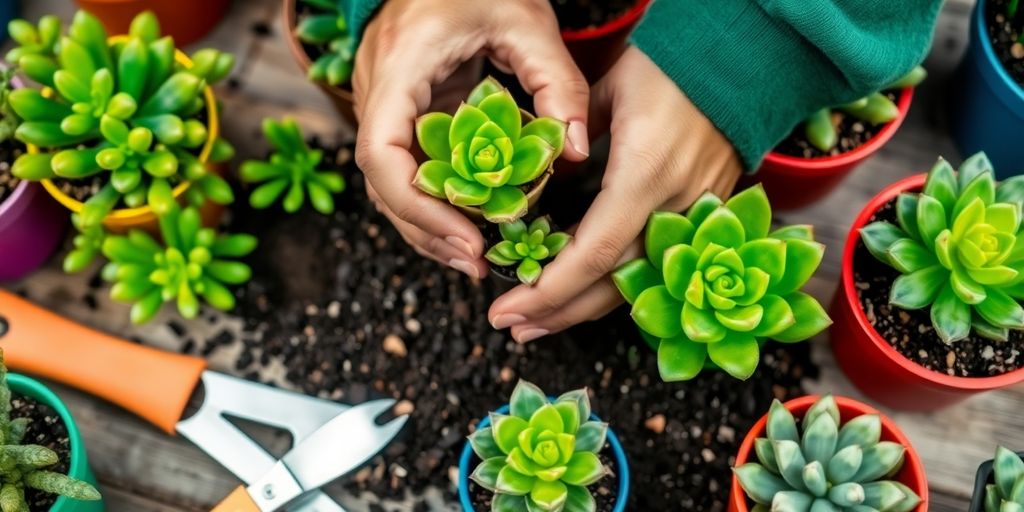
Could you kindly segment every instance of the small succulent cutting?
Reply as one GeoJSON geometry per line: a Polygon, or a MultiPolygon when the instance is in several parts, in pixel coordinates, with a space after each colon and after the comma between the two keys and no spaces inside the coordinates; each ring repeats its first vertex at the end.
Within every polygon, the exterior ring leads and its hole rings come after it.
{"type": "Polygon", "coordinates": [[[632,308],[631,315],[647,339],[657,348],[660,375],[666,382],[694,379],[705,366],[717,366],[740,380],[751,377],[760,359],[760,346],[766,338],[788,343],[806,340],[832,324],[819,302],[800,290],[819,266],[825,246],[814,241],[811,226],[788,226],[770,233],[771,209],[763,188],[755,185],[724,202],[709,192],[696,201],[685,215],[657,211],[649,218],[645,238],[646,256],[626,263],[612,274],[614,282],[632,308]]]}
{"type": "Polygon", "coordinates": [[[489,76],[476,87],[454,115],[436,112],[421,116],[416,123],[417,141],[429,159],[419,167],[413,183],[424,192],[438,198],[447,198],[451,204],[463,207],[479,208],[487,221],[498,223],[514,222],[526,214],[529,206],[526,191],[547,172],[564,147],[566,124],[553,118],[542,117],[531,120],[524,125],[520,110],[510,92],[489,76]]]}
{"type": "Polygon", "coordinates": [[[301,19],[296,28],[296,36],[303,43],[324,48],[324,53],[309,67],[308,76],[310,80],[327,83],[334,86],[348,83],[352,75],[354,55],[353,50],[354,41],[348,28],[344,13],[344,6],[340,0],[300,0],[314,12],[301,19]]]}
{"type": "Polygon", "coordinates": [[[884,221],[873,222],[861,229],[861,238],[872,256],[902,273],[892,284],[890,303],[906,310],[930,309],[931,322],[941,340],[949,344],[968,337],[972,330],[981,336],[996,340],[1007,340],[1011,330],[1024,330],[1024,237],[1021,208],[1024,203],[1024,177],[1018,176],[996,184],[991,163],[982,152],[965,160],[957,173],[946,160],[940,159],[929,173],[921,193],[902,193],[895,203],[897,224],[884,221]]]}
{"type": "Polygon", "coordinates": [[[473,450],[482,461],[469,477],[477,484],[494,493],[491,510],[497,512],[543,511],[548,512],[595,512],[597,503],[587,487],[610,473],[597,456],[605,444],[608,425],[591,419],[591,407],[586,389],[575,390],[562,395],[552,403],[538,387],[521,379],[512,394],[509,414],[490,413],[491,425],[476,431],[468,438],[473,450]]]}
{"type": "Polygon", "coordinates": [[[568,244],[572,237],[564,232],[552,232],[549,220],[545,217],[539,217],[531,222],[528,227],[523,220],[498,225],[503,240],[490,248],[484,257],[495,265],[506,267],[516,265],[516,275],[523,284],[532,285],[540,278],[542,271],[541,262],[553,258],[568,244]]]}
{"type": "Polygon", "coordinates": [[[292,214],[301,207],[307,193],[314,208],[324,214],[331,214],[335,208],[333,195],[342,191],[345,185],[342,176],[337,172],[318,169],[323,159],[323,151],[311,149],[306,143],[299,127],[294,119],[287,118],[280,121],[269,119],[263,120],[263,134],[275,150],[268,161],[249,160],[243,163],[240,172],[241,178],[247,182],[261,184],[250,194],[250,203],[254,208],[261,209],[268,207],[284,194],[283,209],[292,214]]]}
{"type": "Polygon", "coordinates": [[[7,381],[7,369],[4,363],[3,350],[0,348],[0,439],[0,511],[20,512],[31,510],[25,498],[25,489],[32,489],[59,496],[64,496],[72,500],[95,501],[101,499],[100,493],[90,484],[61,473],[44,469],[59,463],[58,453],[44,446],[32,444],[22,444],[29,424],[29,418],[11,418],[12,412],[11,400],[12,394],[7,381]]]}
{"type": "Polygon", "coordinates": [[[1024,464],[1019,455],[1001,446],[997,448],[993,463],[994,483],[986,485],[984,502],[985,512],[1018,512],[1024,509],[1024,464]]]}
{"type": "MultiPolygon", "coordinates": [[[[873,125],[880,125],[893,121],[899,114],[899,109],[883,92],[876,92],[847,104],[836,108],[843,113],[873,125]]],[[[828,152],[835,148],[839,141],[839,136],[834,118],[833,108],[823,108],[813,113],[804,123],[804,133],[809,142],[818,149],[824,152],[828,152]]],[[[906,75],[894,82],[882,88],[882,91],[912,87],[917,85],[926,78],[927,73],[923,67],[917,66],[906,75]]]]}
{"type": "Polygon", "coordinates": [[[108,235],[102,244],[102,252],[110,260],[102,270],[103,279],[114,283],[109,295],[116,301],[133,303],[130,314],[131,321],[137,324],[147,322],[157,313],[164,302],[176,300],[178,311],[185,318],[195,318],[199,310],[199,296],[216,309],[229,310],[235,305],[235,298],[225,285],[235,285],[247,282],[251,275],[250,266],[232,259],[248,255],[256,247],[257,239],[248,234],[219,235],[211,228],[202,227],[199,211],[195,207],[181,208],[176,205],[159,219],[162,244],[142,230],[133,229],[126,235],[108,235]]]}

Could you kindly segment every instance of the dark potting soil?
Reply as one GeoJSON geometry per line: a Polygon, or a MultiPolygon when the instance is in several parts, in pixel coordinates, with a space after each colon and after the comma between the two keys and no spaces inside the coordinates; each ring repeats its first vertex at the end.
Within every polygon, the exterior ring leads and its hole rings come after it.
{"type": "Polygon", "coordinates": [[[23,147],[19,144],[10,142],[0,143],[0,204],[10,195],[11,195],[20,182],[11,172],[11,167],[16,158],[23,153],[23,147]]]}
{"type": "MultiPolygon", "coordinates": [[[[807,139],[804,133],[804,123],[800,123],[786,138],[772,150],[777,153],[800,158],[818,158],[836,156],[854,150],[872,139],[886,124],[876,125],[854,118],[835,108],[832,115],[833,124],[837,127],[839,137],[837,145],[830,151],[824,152],[811,144],[807,139]]],[[[898,102],[898,91],[887,91],[883,93],[893,102],[898,102]]]]}
{"type": "MultiPolygon", "coordinates": [[[[898,271],[874,258],[859,239],[854,256],[854,279],[861,305],[868,320],[879,334],[904,356],[917,364],[934,371],[954,376],[969,377],[984,377],[1002,374],[1024,366],[1024,333],[1012,330],[1008,341],[1000,342],[981,337],[972,331],[971,336],[966,339],[949,344],[942,341],[932,326],[928,309],[909,311],[888,304],[893,281],[900,275],[898,271]]],[[[896,223],[895,200],[888,203],[872,217],[871,221],[882,220],[896,223]]]]}
{"type": "Polygon", "coordinates": [[[1009,74],[1020,84],[1024,87],[1024,45],[1019,40],[1024,30],[1024,9],[1019,9],[1017,15],[1013,20],[1007,16],[1007,6],[1011,0],[989,0],[986,4],[985,16],[987,21],[987,30],[989,39],[997,56],[1009,74]]]}
{"type": "MultiPolygon", "coordinates": [[[[69,470],[70,458],[70,441],[68,431],[59,414],[52,408],[31,398],[13,394],[11,401],[12,409],[11,418],[27,418],[29,422],[22,445],[34,444],[46,447],[57,453],[59,459],[58,463],[44,469],[51,471],[67,474],[69,470]]],[[[31,511],[43,512],[49,510],[58,497],[52,494],[26,488],[26,501],[29,505],[31,511]]]]}
{"type": "Polygon", "coordinates": [[[550,0],[561,28],[575,30],[598,27],[619,18],[636,5],[638,0],[550,0]]]}
{"type": "MultiPolygon", "coordinates": [[[[610,474],[587,488],[595,499],[596,505],[595,512],[613,512],[618,495],[619,471],[612,457],[608,455],[612,451],[607,443],[598,455],[602,463],[611,470],[610,474]]],[[[494,494],[470,480],[469,485],[470,498],[475,510],[470,512],[487,512],[491,510],[491,502],[494,494]]],[[[480,459],[474,455],[471,460],[470,471],[480,463],[480,459]]]]}
{"type": "MultiPolygon", "coordinates": [[[[724,510],[734,457],[744,434],[768,408],[773,398],[785,399],[803,394],[800,379],[817,376],[806,344],[765,346],[761,367],[744,383],[713,370],[688,383],[663,383],[658,376],[656,355],[641,341],[624,307],[605,318],[529,344],[516,344],[506,331],[493,331],[486,314],[495,293],[491,282],[477,282],[416,254],[366,198],[363,180],[351,160],[351,149],[325,151],[325,169],[338,160],[349,188],[336,198],[337,212],[327,217],[307,208],[294,215],[283,215],[278,207],[252,212],[245,201],[235,202],[230,231],[257,234],[261,244],[249,258],[254,278],[238,290],[237,314],[245,324],[235,370],[253,380],[283,381],[307,393],[351,403],[387,396],[397,399],[396,412],[412,415],[403,433],[377,457],[344,481],[348,488],[390,498],[438,486],[453,503],[459,453],[480,417],[506,403],[518,379],[524,377],[552,393],[588,386],[592,391],[593,410],[613,426],[629,455],[634,483],[628,510],[724,510]]],[[[230,335],[206,340],[204,352],[235,342],[230,335]]]]}

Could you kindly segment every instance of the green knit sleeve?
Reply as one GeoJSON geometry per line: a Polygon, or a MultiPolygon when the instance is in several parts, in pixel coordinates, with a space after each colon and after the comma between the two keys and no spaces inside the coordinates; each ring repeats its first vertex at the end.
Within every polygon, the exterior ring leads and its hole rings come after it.
{"type": "Polygon", "coordinates": [[[895,80],[923,60],[930,44],[934,24],[943,0],[655,0],[631,39],[633,43],[659,66],[733,143],[748,170],[756,169],[764,155],[814,110],[855,100],[895,80]]]}
{"type": "Polygon", "coordinates": [[[362,38],[366,25],[377,9],[385,0],[340,0],[344,8],[347,18],[349,29],[352,36],[353,51],[357,48],[362,38]]]}

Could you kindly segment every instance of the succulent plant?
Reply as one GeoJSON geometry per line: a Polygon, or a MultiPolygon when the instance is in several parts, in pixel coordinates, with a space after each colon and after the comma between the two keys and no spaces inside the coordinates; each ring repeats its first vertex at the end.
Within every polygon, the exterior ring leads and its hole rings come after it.
{"type": "Polygon", "coordinates": [[[586,389],[575,390],[562,395],[552,403],[538,387],[520,379],[511,397],[509,414],[490,413],[490,426],[479,429],[468,438],[472,448],[481,461],[470,477],[477,484],[494,493],[491,510],[497,512],[541,511],[554,512],[568,511],[591,512],[596,511],[596,502],[587,487],[610,473],[597,456],[605,444],[608,425],[592,419],[589,399],[586,389]]]}
{"type": "Polygon", "coordinates": [[[1006,14],[1012,26],[1018,31],[1017,42],[1024,44],[1024,30],[1021,29],[1024,25],[1024,9],[1020,9],[1020,4],[1019,0],[1009,0],[1007,3],[1007,7],[1006,14]]]}
{"type": "Polygon", "coordinates": [[[649,342],[657,349],[660,375],[666,382],[693,379],[706,365],[717,366],[739,379],[750,378],[760,359],[760,345],[768,338],[788,343],[809,339],[832,323],[818,301],[800,290],[819,265],[825,248],[814,240],[811,226],[788,226],[770,233],[771,210],[763,188],[755,185],[724,202],[709,192],[695,202],[685,215],[668,212],[653,212],[648,222],[645,237],[646,256],[626,263],[613,273],[613,281],[632,308],[631,315],[649,342]]]}
{"type": "Polygon", "coordinates": [[[497,225],[503,240],[491,247],[484,256],[494,265],[505,266],[517,265],[516,274],[520,281],[531,286],[540,278],[542,271],[541,262],[555,257],[569,242],[573,238],[565,232],[551,232],[551,226],[547,217],[539,217],[531,222],[528,227],[522,220],[497,225]]]}
{"type": "Polygon", "coordinates": [[[56,48],[61,36],[62,24],[61,19],[54,15],[42,16],[36,26],[25,20],[19,19],[11,20],[8,24],[8,31],[11,37],[18,45],[7,53],[5,58],[8,62],[24,72],[28,77],[44,85],[53,87],[53,74],[58,68],[56,48]]]}
{"type": "MultiPolygon", "coordinates": [[[[837,107],[843,113],[865,122],[875,125],[887,123],[899,116],[899,109],[886,95],[880,92],[876,92],[848,104],[837,107]]],[[[839,141],[839,136],[834,121],[832,108],[823,108],[813,113],[804,123],[804,135],[812,145],[823,152],[828,152],[835,148],[839,141]]],[[[882,88],[882,91],[916,86],[927,77],[927,73],[923,67],[917,66],[906,75],[898,80],[882,88]]]]}
{"type": "Polygon", "coordinates": [[[0,510],[7,512],[21,512],[30,510],[25,498],[25,489],[33,489],[75,500],[92,501],[101,499],[100,493],[90,484],[61,473],[44,469],[60,462],[58,454],[47,447],[33,444],[22,444],[29,424],[29,418],[11,418],[13,411],[11,401],[12,394],[7,379],[7,369],[4,363],[3,350],[0,348],[0,449],[0,510]]]}
{"type": "Polygon", "coordinates": [[[929,173],[922,192],[900,194],[895,203],[897,224],[884,221],[873,222],[860,230],[861,238],[872,256],[902,273],[893,283],[889,303],[908,310],[930,309],[931,322],[940,338],[948,344],[968,337],[973,329],[978,335],[997,340],[1007,340],[1010,330],[1024,330],[1024,309],[1020,303],[1024,298],[1024,237],[1021,207],[1024,202],[1024,177],[1018,176],[997,185],[991,164],[982,152],[965,159],[957,174],[948,162],[940,158],[929,173]]]}
{"type": "Polygon", "coordinates": [[[310,149],[306,143],[299,127],[294,119],[287,118],[280,121],[269,119],[263,120],[263,134],[275,150],[268,161],[249,160],[243,163],[240,172],[242,180],[252,183],[263,183],[250,194],[250,204],[257,209],[266,208],[284,194],[283,207],[286,212],[296,212],[302,205],[307,192],[314,208],[324,214],[332,213],[335,207],[332,195],[341,192],[346,184],[338,172],[317,169],[323,158],[323,151],[310,149]]]}
{"type": "Polygon", "coordinates": [[[231,260],[249,254],[257,244],[256,238],[247,234],[219,235],[211,228],[202,227],[198,210],[194,207],[182,208],[175,204],[159,221],[162,244],[140,229],[132,229],[125,235],[108,235],[102,243],[102,252],[110,260],[102,270],[103,279],[114,283],[109,294],[114,300],[133,303],[130,315],[131,321],[136,324],[148,321],[156,314],[164,302],[176,299],[178,311],[185,318],[194,318],[199,312],[199,296],[216,309],[229,310],[235,305],[235,296],[224,286],[245,283],[251,277],[251,268],[244,263],[231,260]]]}
{"type": "Polygon", "coordinates": [[[87,225],[82,222],[80,214],[74,213],[71,217],[73,225],[78,233],[73,240],[73,248],[65,257],[63,261],[63,270],[68,273],[76,273],[86,269],[102,251],[102,247],[107,234],[102,224],[87,225]]]}
{"type": "Polygon", "coordinates": [[[419,167],[413,183],[426,193],[462,207],[479,207],[486,220],[497,223],[513,222],[525,215],[528,209],[528,200],[523,190],[549,170],[554,159],[561,154],[564,145],[566,126],[563,122],[547,117],[536,118],[523,125],[521,112],[511,94],[494,79],[489,77],[476,86],[454,116],[439,112],[429,113],[417,119],[416,134],[419,144],[429,159],[419,167]]]}
{"type": "Polygon", "coordinates": [[[753,512],[782,511],[845,511],[910,512],[922,501],[913,490],[899,482],[887,479],[901,468],[904,461],[905,447],[898,443],[881,440],[881,420],[878,414],[867,414],[851,418],[841,425],[840,413],[835,399],[828,395],[818,400],[805,414],[799,426],[791,412],[776,399],[771,406],[767,421],[767,437],[755,439],[755,452],[759,462],[750,462],[733,469],[747,496],[756,503],[753,512]]]}
{"type": "Polygon", "coordinates": [[[344,15],[344,8],[340,0],[300,0],[315,12],[302,18],[296,28],[296,35],[301,42],[324,48],[324,53],[309,67],[308,76],[310,80],[327,83],[334,86],[348,83],[352,75],[354,55],[353,50],[354,42],[344,15]]]}
{"type": "Polygon", "coordinates": [[[1001,446],[997,448],[993,463],[994,483],[986,485],[984,500],[985,512],[1016,512],[1024,510],[1024,464],[1019,455],[1001,446]]]}

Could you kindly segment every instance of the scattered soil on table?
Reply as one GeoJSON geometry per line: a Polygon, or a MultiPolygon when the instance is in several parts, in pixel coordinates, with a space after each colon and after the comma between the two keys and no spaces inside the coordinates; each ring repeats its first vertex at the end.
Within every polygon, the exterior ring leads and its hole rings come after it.
{"type": "MultiPolygon", "coordinates": [[[[987,339],[978,335],[973,331],[967,339],[948,344],[941,340],[932,326],[929,309],[909,311],[888,304],[893,281],[900,275],[898,271],[874,258],[859,238],[854,256],[854,279],[861,305],[868,320],[879,334],[899,352],[913,362],[931,370],[953,376],[968,377],[983,377],[1003,374],[1024,366],[1024,332],[1012,330],[1008,341],[1002,342],[987,339]]],[[[872,217],[871,221],[882,220],[897,224],[894,199],[888,203],[872,217]]]]}
{"type": "MultiPolygon", "coordinates": [[[[824,152],[811,144],[804,134],[804,123],[802,122],[780,143],[774,148],[773,152],[800,158],[819,158],[835,156],[851,151],[865,144],[883,128],[885,124],[875,125],[846,114],[835,108],[832,115],[839,137],[837,145],[830,151],[824,152]]],[[[898,91],[887,91],[883,93],[894,103],[898,101],[898,91]]]]}
{"type": "Polygon", "coordinates": [[[16,144],[9,142],[0,143],[0,204],[10,195],[11,195],[20,182],[10,171],[14,161],[23,153],[24,149],[20,144],[16,144]]]}
{"type": "MultiPolygon", "coordinates": [[[[610,474],[587,488],[595,499],[596,505],[595,512],[613,512],[617,496],[617,492],[619,484],[619,470],[613,458],[607,454],[611,453],[610,446],[607,442],[598,456],[602,463],[611,470],[610,474]]],[[[494,493],[469,480],[469,492],[471,501],[475,510],[465,512],[486,512],[491,510],[491,503],[494,493]]],[[[474,455],[469,466],[471,471],[480,463],[480,459],[474,455]]]]}
{"type": "MultiPolygon", "coordinates": [[[[70,456],[70,442],[67,428],[60,416],[54,409],[33,399],[18,395],[13,395],[11,402],[12,408],[11,419],[24,418],[30,419],[22,445],[35,444],[46,447],[56,452],[59,458],[59,463],[44,469],[65,474],[69,471],[70,456]]],[[[57,499],[56,495],[26,488],[26,499],[31,511],[48,511],[57,499]]]]}
{"type": "Polygon", "coordinates": [[[561,28],[572,30],[579,30],[598,27],[619,18],[636,5],[638,0],[550,0],[561,28]]]}
{"type": "Polygon", "coordinates": [[[1007,16],[1007,6],[1010,0],[989,0],[986,5],[986,15],[988,36],[996,54],[1006,70],[1018,84],[1024,85],[1024,45],[1019,40],[1024,29],[1024,8],[1019,9],[1017,15],[1013,20],[1007,16]]]}

